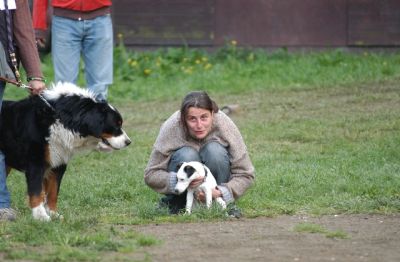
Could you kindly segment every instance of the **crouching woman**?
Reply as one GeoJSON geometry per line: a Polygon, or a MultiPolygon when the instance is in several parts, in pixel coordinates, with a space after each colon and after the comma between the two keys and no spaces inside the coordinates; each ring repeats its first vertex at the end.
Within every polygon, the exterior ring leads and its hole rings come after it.
{"type": "MultiPolygon", "coordinates": [[[[177,182],[176,172],[178,164],[183,162],[196,161],[204,163],[215,177],[218,185],[212,192],[213,199],[221,196],[228,206],[228,214],[237,217],[241,216],[240,210],[232,203],[244,194],[247,189],[251,186],[255,178],[254,169],[242,137],[237,127],[231,119],[219,109],[216,103],[204,91],[194,91],[186,95],[182,102],[180,110],[171,115],[161,127],[144,174],[145,183],[155,191],[166,195],[161,200],[162,205],[168,207],[171,214],[176,214],[185,209],[186,194],[176,195],[174,190],[177,182]]],[[[203,177],[193,181],[191,185],[195,187],[202,183],[203,177]]],[[[196,196],[199,200],[204,200],[204,193],[196,196]]]]}

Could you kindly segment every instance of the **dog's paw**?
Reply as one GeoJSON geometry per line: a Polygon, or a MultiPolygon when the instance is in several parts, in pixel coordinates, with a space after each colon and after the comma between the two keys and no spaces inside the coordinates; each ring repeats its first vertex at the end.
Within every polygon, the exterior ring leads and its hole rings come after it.
{"type": "Polygon", "coordinates": [[[34,208],[32,208],[32,212],[33,218],[37,220],[46,222],[51,221],[51,217],[48,215],[44,206],[42,202],[40,205],[34,208]]]}
{"type": "Polygon", "coordinates": [[[49,212],[51,219],[53,219],[64,220],[64,219],[63,215],[60,214],[56,211],[50,210],[49,212]]]}

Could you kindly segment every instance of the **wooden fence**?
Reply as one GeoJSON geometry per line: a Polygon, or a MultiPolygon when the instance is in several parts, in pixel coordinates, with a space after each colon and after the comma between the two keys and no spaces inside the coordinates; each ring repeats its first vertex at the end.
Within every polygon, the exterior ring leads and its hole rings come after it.
{"type": "Polygon", "coordinates": [[[228,41],[236,40],[239,45],[258,47],[368,47],[372,46],[387,47],[395,47],[400,45],[400,0],[115,0],[113,4],[113,16],[115,35],[120,37],[127,46],[178,46],[185,45],[192,46],[215,47],[222,46],[228,41]]]}

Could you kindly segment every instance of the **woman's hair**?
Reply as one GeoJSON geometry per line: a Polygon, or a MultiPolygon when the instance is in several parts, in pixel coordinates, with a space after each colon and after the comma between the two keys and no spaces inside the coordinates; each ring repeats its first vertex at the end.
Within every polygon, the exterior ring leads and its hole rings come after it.
{"type": "Polygon", "coordinates": [[[208,95],[205,91],[192,91],[185,96],[182,102],[180,110],[181,116],[181,122],[187,134],[188,128],[185,120],[188,113],[189,108],[194,107],[208,110],[213,113],[217,113],[219,109],[217,105],[208,95]]]}

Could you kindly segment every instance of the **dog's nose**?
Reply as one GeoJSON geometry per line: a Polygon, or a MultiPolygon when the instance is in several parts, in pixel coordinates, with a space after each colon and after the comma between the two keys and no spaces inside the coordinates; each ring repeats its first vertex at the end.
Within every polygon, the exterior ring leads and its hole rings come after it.
{"type": "Polygon", "coordinates": [[[175,193],[178,194],[179,194],[179,190],[177,189],[175,189],[175,193]]]}
{"type": "Polygon", "coordinates": [[[127,146],[131,144],[131,140],[129,139],[128,138],[125,142],[126,147],[127,146]]]}

